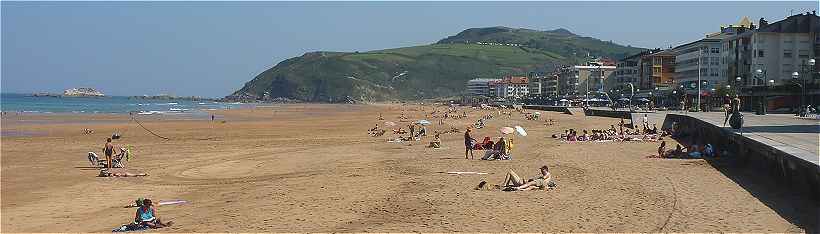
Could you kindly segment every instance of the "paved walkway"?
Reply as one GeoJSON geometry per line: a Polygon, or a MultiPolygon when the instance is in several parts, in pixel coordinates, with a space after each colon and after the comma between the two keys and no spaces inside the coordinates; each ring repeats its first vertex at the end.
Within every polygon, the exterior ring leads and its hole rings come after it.
{"type": "Polygon", "coordinates": [[[704,121],[723,128],[738,134],[742,131],[742,135],[751,139],[774,147],[785,152],[820,166],[820,120],[805,119],[797,118],[791,114],[779,114],[757,115],[753,113],[744,113],[744,125],[742,129],[738,130],[733,129],[728,126],[723,127],[724,119],[724,113],[720,112],[693,112],[671,111],[661,111],[653,113],[633,113],[632,117],[636,126],[640,126],[642,122],[642,117],[646,114],[650,123],[655,123],[661,127],[667,113],[692,116],[704,121]]]}

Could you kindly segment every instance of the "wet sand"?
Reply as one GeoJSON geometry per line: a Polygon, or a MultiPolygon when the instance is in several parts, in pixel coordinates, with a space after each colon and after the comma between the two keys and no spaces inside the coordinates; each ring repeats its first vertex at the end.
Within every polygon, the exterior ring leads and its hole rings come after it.
{"type": "MultiPolygon", "coordinates": [[[[423,118],[433,107],[389,105],[298,105],[294,104],[215,112],[217,121],[171,119],[153,116],[138,116],[145,127],[170,140],[154,137],[124,115],[39,115],[3,116],[2,131],[29,133],[2,136],[2,232],[106,232],[133,219],[135,208],[121,208],[139,196],[159,200],[184,199],[188,204],[158,207],[160,218],[176,222],[162,232],[574,232],[797,232],[804,231],[702,159],[667,159],[645,158],[656,151],[657,143],[562,143],[548,137],[566,128],[606,128],[618,119],[574,116],[543,111],[542,121],[528,121],[516,113],[510,118],[497,116],[472,135],[479,140],[485,136],[498,137],[498,127],[520,125],[528,130],[529,137],[516,137],[512,161],[480,161],[483,151],[475,151],[476,160],[464,160],[463,133],[443,134],[443,149],[425,148],[432,136],[417,142],[389,143],[386,139],[397,136],[389,132],[381,137],[368,137],[366,130],[379,123],[378,114],[403,126],[396,118],[403,112],[412,119],[423,118]],[[124,137],[114,142],[116,146],[131,145],[134,158],[126,164],[128,172],[149,172],[149,177],[125,178],[99,178],[97,169],[89,166],[86,156],[89,151],[101,152],[106,137],[117,130],[124,137]],[[548,165],[558,185],[557,189],[525,192],[480,191],[472,189],[480,182],[501,183],[507,171],[512,170],[527,178],[536,175],[540,165],[548,165]],[[473,171],[490,173],[486,175],[448,175],[446,171],[473,171]],[[543,119],[556,118],[558,125],[544,126],[543,119]],[[82,134],[85,127],[95,130],[95,134],[82,134]]],[[[457,127],[463,130],[487,111],[468,110],[469,119],[447,121],[443,127],[434,120],[429,132],[457,127]]]]}

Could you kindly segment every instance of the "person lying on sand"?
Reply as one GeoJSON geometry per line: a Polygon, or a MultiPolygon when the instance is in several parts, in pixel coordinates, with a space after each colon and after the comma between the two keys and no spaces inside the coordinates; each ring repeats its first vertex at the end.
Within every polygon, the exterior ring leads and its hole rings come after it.
{"type": "MultiPolygon", "coordinates": [[[[494,185],[493,187],[496,189],[501,189],[505,191],[524,191],[536,189],[544,189],[557,187],[549,172],[549,168],[545,165],[540,168],[541,175],[537,176],[525,181],[513,171],[511,170],[508,172],[502,185],[494,185]]],[[[491,188],[488,186],[486,181],[481,181],[475,189],[478,190],[485,190],[491,188]]]]}
{"type": "Polygon", "coordinates": [[[153,229],[167,227],[171,226],[173,224],[173,220],[166,223],[161,222],[160,218],[158,216],[157,211],[150,199],[145,199],[142,206],[137,209],[135,215],[135,223],[139,225],[143,225],[153,229]]]}
{"type": "Polygon", "coordinates": [[[507,174],[504,181],[503,186],[509,188],[513,188],[518,191],[523,191],[535,189],[542,189],[555,187],[555,184],[551,177],[548,167],[545,165],[540,168],[541,175],[537,176],[531,178],[525,182],[512,170],[507,174]]]}
{"type": "Polygon", "coordinates": [[[119,172],[112,172],[106,169],[102,169],[99,174],[98,177],[135,177],[148,176],[148,174],[146,173],[139,173],[119,172]]]}

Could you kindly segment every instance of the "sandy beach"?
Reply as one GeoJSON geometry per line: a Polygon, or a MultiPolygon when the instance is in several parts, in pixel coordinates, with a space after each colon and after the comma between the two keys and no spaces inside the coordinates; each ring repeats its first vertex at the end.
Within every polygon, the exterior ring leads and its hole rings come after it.
{"type": "Polygon", "coordinates": [[[548,137],[565,129],[606,128],[619,120],[601,117],[581,117],[545,111],[540,121],[532,121],[514,113],[510,118],[497,116],[472,134],[477,139],[489,136],[497,139],[499,127],[519,125],[527,129],[529,136],[516,136],[512,161],[478,161],[484,151],[475,151],[476,160],[464,160],[463,133],[442,134],[443,149],[426,148],[433,131],[456,127],[463,130],[488,111],[467,109],[469,117],[438,125],[437,119],[428,129],[428,136],[417,142],[390,143],[393,133],[371,138],[366,130],[385,121],[394,121],[404,128],[410,122],[399,122],[397,117],[403,113],[412,120],[421,119],[435,107],[391,104],[359,105],[290,104],[214,112],[216,118],[178,118],[163,116],[137,116],[145,127],[171,140],[163,140],[142,129],[126,115],[59,114],[43,115],[4,115],[2,121],[2,227],[2,232],[107,232],[133,220],[135,208],[122,208],[140,196],[157,200],[185,199],[189,204],[158,206],[159,217],[176,223],[160,232],[596,232],[803,232],[800,215],[810,212],[812,206],[786,211],[780,207],[792,205],[790,197],[762,191],[773,182],[764,180],[747,189],[732,179],[748,178],[742,173],[729,177],[702,159],[668,159],[646,158],[656,152],[657,143],[564,143],[548,137]],[[101,178],[85,157],[90,150],[100,155],[105,139],[117,130],[124,137],[114,141],[115,147],[130,146],[134,156],[127,164],[128,172],[145,172],[151,176],[130,178],[101,178]],[[510,169],[527,178],[536,175],[541,165],[548,165],[558,185],[556,189],[515,192],[473,190],[480,181],[500,184],[510,169]],[[483,172],[487,175],[450,175],[448,171],[483,172]],[[557,125],[545,126],[543,119],[557,119],[557,125]],[[93,129],[95,134],[82,134],[85,128],[93,129]],[[386,120],[377,120],[380,112],[386,120]]]}

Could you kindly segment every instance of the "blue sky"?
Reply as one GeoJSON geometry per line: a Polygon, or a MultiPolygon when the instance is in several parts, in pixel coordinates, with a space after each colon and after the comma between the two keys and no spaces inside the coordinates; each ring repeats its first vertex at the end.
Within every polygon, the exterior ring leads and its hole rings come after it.
{"type": "Polygon", "coordinates": [[[792,12],[797,13],[818,9],[817,1],[793,2],[14,2],[2,1],[2,43],[1,92],[57,92],[74,87],[94,87],[110,95],[170,94],[220,97],[230,94],[259,73],[281,61],[311,51],[360,51],[428,44],[471,27],[504,26],[544,30],[565,28],[577,34],[639,47],[667,47],[689,42],[719,29],[719,25],[735,23],[743,16],[748,16],[756,23],[761,16],[774,23],[792,12]]]}

